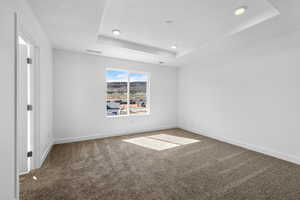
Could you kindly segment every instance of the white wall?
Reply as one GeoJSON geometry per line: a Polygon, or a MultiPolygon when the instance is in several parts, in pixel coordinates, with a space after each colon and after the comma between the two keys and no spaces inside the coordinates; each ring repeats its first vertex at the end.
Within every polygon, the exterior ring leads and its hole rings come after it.
{"type": "Polygon", "coordinates": [[[300,128],[299,124],[300,116],[300,53],[300,32],[282,33],[275,32],[268,34],[267,29],[277,21],[273,21],[269,24],[265,24],[232,37],[221,40],[215,43],[200,59],[189,66],[182,67],[178,74],[179,84],[179,109],[178,118],[180,127],[236,144],[295,162],[300,164],[300,128]]]}
{"type": "Polygon", "coordinates": [[[0,22],[1,26],[0,37],[0,58],[1,64],[0,83],[0,87],[1,95],[0,102],[2,106],[0,114],[0,139],[1,143],[0,147],[0,151],[2,155],[0,169],[0,188],[4,188],[0,190],[0,199],[6,199],[11,200],[14,198],[15,190],[15,145],[15,125],[15,113],[15,96],[14,91],[15,83],[14,76],[15,69],[14,28],[14,13],[10,10],[6,8],[1,7],[0,3],[0,22]]]}
{"type": "Polygon", "coordinates": [[[0,0],[1,16],[1,35],[0,40],[1,63],[1,105],[3,105],[0,117],[1,115],[1,140],[0,151],[4,156],[1,161],[0,176],[0,187],[2,188],[0,192],[0,199],[11,200],[15,198],[15,168],[14,151],[15,147],[14,126],[14,58],[14,33],[12,29],[14,25],[11,16],[5,15],[6,11],[11,13],[16,12],[18,16],[18,22],[31,37],[40,48],[41,53],[40,62],[41,81],[40,85],[41,93],[41,113],[40,117],[41,125],[40,130],[41,150],[44,151],[47,145],[52,139],[52,54],[51,45],[30,8],[25,0],[0,0]]]}
{"type": "Polygon", "coordinates": [[[110,136],[136,132],[176,127],[177,123],[177,101],[177,72],[176,68],[165,67],[122,60],[60,50],[54,50],[54,134],[56,142],[63,142],[75,140],[110,136]],[[105,68],[114,68],[143,71],[151,73],[150,94],[151,114],[147,116],[134,116],[114,118],[105,118],[106,98],[105,68]]]}

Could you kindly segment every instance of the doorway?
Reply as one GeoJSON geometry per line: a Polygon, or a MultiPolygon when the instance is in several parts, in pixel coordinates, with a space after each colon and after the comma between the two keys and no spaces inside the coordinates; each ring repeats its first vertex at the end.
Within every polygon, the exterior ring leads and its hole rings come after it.
{"type": "Polygon", "coordinates": [[[26,37],[18,35],[18,62],[17,85],[17,109],[18,115],[17,119],[18,125],[17,137],[18,145],[18,175],[23,175],[29,172],[34,168],[33,164],[34,136],[34,72],[33,67],[34,47],[30,41],[26,37]]]}

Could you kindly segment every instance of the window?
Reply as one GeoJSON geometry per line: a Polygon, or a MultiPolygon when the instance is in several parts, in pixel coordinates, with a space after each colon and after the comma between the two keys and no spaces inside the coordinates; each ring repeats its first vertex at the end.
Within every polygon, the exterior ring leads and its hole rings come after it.
{"type": "Polygon", "coordinates": [[[122,70],[111,69],[107,69],[106,72],[107,96],[106,101],[106,116],[121,116],[134,115],[145,114],[149,113],[149,102],[148,98],[149,86],[149,77],[148,73],[142,72],[133,72],[122,70]]]}

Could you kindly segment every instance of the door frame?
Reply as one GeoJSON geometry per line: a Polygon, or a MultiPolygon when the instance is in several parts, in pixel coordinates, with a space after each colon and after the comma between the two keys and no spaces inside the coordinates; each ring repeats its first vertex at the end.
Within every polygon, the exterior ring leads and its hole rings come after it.
{"type": "MultiPolygon", "coordinates": [[[[33,59],[32,65],[32,69],[33,69],[32,73],[33,77],[32,76],[33,88],[32,86],[33,92],[32,98],[33,104],[33,111],[32,118],[33,122],[32,141],[32,146],[33,154],[31,162],[31,170],[33,169],[40,168],[42,164],[41,162],[40,143],[40,49],[37,43],[29,33],[20,22],[19,16],[17,14],[16,19],[16,33],[15,37],[16,43],[15,41],[16,57],[16,97],[17,95],[16,102],[16,109],[20,109],[18,98],[20,94],[20,85],[18,84],[18,80],[20,76],[19,53],[19,47],[18,38],[19,36],[26,40],[32,45],[32,49],[33,55],[31,55],[32,61],[33,59]]],[[[20,156],[19,147],[19,139],[17,133],[15,139],[16,165],[15,169],[16,179],[16,196],[19,200],[20,187],[19,189],[19,160],[20,156]]],[[[17,119],[16,124],[16,132],[20,125],[19,121],[17,119]]],[[[16,110],[16,114],[19,112],[16,110]]]]}

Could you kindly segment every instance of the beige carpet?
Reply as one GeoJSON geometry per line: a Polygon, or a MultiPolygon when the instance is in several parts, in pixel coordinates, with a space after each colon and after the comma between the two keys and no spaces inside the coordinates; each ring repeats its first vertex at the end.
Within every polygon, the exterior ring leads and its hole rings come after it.
{"type": "Polygon", "coordinates": [[[198,135],[178,129],[162,131],[151,132],[126,136],[57,145],[54,146],[42,168],[34,171],[27,175],[21,177],[21,200],[28,200],[300,200],[300,166],[276,159],[198,135]],[[175,146],[164,150],[155,150],[131,143],[122,141],[133,138],[154,136],[152,135],[164,134],[200,140],[199,142],[175,146]],[[32,176],[37,177],[35,181],[32,176]]]}

